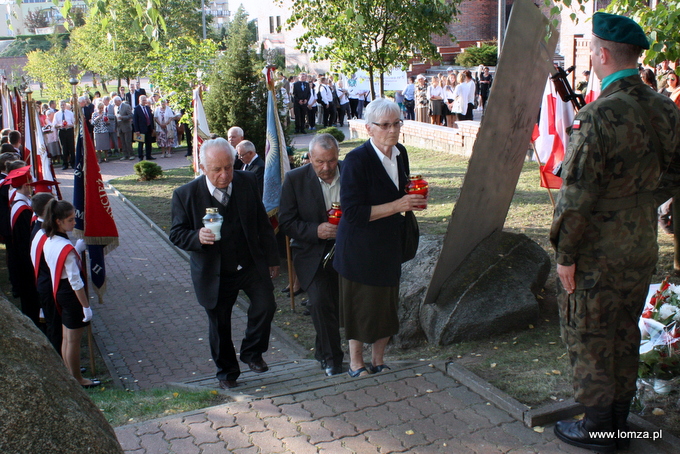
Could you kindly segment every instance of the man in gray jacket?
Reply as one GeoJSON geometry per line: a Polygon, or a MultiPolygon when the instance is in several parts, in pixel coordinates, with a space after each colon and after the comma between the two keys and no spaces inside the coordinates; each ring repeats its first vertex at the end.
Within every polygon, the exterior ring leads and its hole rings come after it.
{"type": "Polygon", "coordinates": [[[132,120],[133,114],[131,106],[127,102],[123,102],[119,96],[114,97],[116,125],[117,133],[121,143],[121,150],[123,154],[122,160],[127,160],[132,159],[132,120]]]}

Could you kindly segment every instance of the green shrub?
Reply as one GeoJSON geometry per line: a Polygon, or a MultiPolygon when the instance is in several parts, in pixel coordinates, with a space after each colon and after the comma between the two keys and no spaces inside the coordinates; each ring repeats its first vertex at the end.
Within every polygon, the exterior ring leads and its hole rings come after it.
{"type": "Polygon", "coordinates": [[[162,168],[157,164],[153,162],[144,160],[134,164],[134,169],[139,178],[144,181],[148,181],[153,180],[159,177],[163,174],[162,168]]]}
{"type": "Polygon", "coordinates": [[[479,65],[492,66],[497,66],[498,49],[497,45],[486,43],[479,47],[471,47],[465,48],[463,52],[457,56],[456,61],[458,65],[468,68],[474,67],[479,65]]]}
{"type": "Polygon", "coordinates": [[[339,143],[343,141],[344,141],[345,137],[344,133],[342,131],[335,127],[327,127],[329,128],[324,128],[317,131],[317,134],[322,134],[327,133],[333,136],[339,143]]]}

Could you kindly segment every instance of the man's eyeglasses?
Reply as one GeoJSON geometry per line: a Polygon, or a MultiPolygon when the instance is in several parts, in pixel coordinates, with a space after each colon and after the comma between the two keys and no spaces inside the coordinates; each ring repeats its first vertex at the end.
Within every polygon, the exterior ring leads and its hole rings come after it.
{"type": "Polygon", "coordinates": [[[399,120],[393,123],[386,122],[388,123],[380,123],[372,122],[372,124],[377,126],[382,130],[388,130],[392,127],[398,129],[402,127],[404,122],[402,121],[404,120],[399,120]]]}

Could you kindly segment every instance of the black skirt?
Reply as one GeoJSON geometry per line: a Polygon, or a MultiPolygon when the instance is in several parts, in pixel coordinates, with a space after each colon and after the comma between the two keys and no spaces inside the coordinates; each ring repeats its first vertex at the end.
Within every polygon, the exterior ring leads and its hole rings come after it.
{"type": "Polygon", "coordinates": [[[345,335],[348,340],[354,340],[371,344],[380,339],[390,337],[397,334],[399,330],[398,308],[399,296],[399,286],[391,287],[382,287],[363,284],[352,281],[340,276],[340,326],[345,327],[345,335]]]}
{"type": "Polygon", "coordinates": [[[90,325],[90,322],[83,322],[84,317],[83,308],[69,282],[68,279],[61,279],[56,296],[57,305],[61,308],[61,313],[62,323],[66,328],[73,329],[78,329],[90,325]]]}

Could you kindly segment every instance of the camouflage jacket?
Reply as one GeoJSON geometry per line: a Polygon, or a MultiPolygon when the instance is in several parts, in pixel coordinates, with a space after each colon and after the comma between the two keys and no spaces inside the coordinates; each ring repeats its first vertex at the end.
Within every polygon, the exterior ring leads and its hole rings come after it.
{"type": "Polygon", "coordinates": [[[568,266],[589,257],[600,263],[605,260],[609,265],[626,267],[656,260],[656,221],[655,208],[663,199],[680,187],[680,173],[671,168],[680,165],[680,110],[667,98],[654,92],[636,75],[614,81],[603,91],[598,99],[582,108],[575,117],[561,173],[563,183],[557,198],[550,238],[555,249],[557,263],[568,266]],[[649,130],[651,126],[656,133],[656,138],[649,130]],[[657,151],[656,142],[662,149],[657,151]]]}

